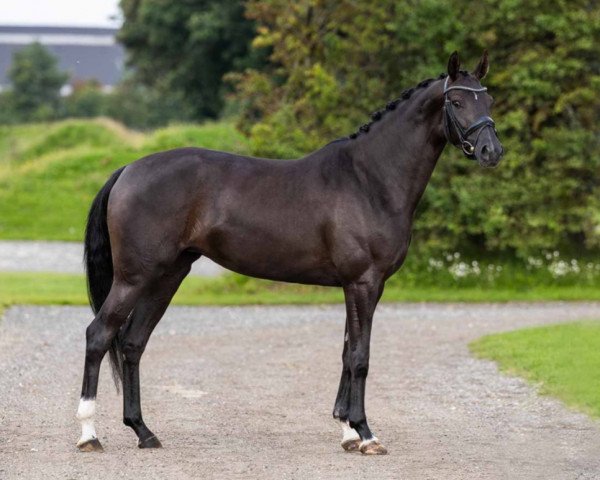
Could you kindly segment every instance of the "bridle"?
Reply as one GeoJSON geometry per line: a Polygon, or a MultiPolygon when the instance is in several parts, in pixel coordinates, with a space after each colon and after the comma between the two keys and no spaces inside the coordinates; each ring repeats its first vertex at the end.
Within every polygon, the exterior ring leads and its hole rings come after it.
{"type": "Polygon", "coordinates": [[[448,81],[449,77],[446,77],[443,93],[444,97],[444,129],[447,140],[451,143],[460,148],[469,159],[475,159],[474,151],[480,134],[487,127],[491,127],[496,132],[494,120],[488,116],[483,116],[479,118],[466,129],[463,128],[456,117],[452,103],[448,97],[448,93],[453,90],[459,90],[473,92],[477,99],[477,93],[488,91],[486,87],[476,88],[458,85],[448,87],[448,81]],[[460,145],[451,141],[452,136],[450,130],[451,126],[459,139],[460,145]],[[474,143],[470,142],[467,138],[476,131],[477,133],[474,143]]]}

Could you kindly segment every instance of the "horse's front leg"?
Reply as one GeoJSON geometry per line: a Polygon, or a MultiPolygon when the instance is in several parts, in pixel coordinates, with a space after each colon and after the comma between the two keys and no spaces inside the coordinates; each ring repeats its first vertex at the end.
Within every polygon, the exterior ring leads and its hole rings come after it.
{"type": "Polygon", "coordinates": [[[373,315],[383,290],[383,282],[369,281],[360,281],[348,285],[344,287],[347,313],[348,356],[350,373],[349,408],[347,417],[340,420],[348,420],[349,427],[357,432],[361,440],[359,448],[363,454],[386,454],[387,450],[372,433],[368,426],[365,411],[365,391],[369,365],[370,339],[373,315]]]}
{"type": "Polygon", "coordinates": [[[346,323],[344,335],[344,344],[342,356],[342,370],[338,392],[335,403],[333,413],[333,417],[339,421],[341,425],[343,435],[341,443],[342,448],[347,451],[355,451],[359,449],[361,441],[359,434],[350,426],[348,419],[350,404],[350,384],[351,380],[350,359],[349,339],[348,332],[348,321],[346,318],[346,323]]]}

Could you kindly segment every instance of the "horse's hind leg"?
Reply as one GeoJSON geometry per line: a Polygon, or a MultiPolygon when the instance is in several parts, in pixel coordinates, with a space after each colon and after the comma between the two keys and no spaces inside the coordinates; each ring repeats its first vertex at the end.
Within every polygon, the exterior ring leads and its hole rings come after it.
{"type": "Polygon", "coordinates": [[[86,350],[83,385],[77,417],[81,422],[82,428],[82,435],[76,446],[82,451],[102,451],[102,447],[96,436],[93,420],[95,412],[95,402],[97,391],[100,365],[114,338],[134,307],[143,290],[144,282],[128,283],[122,280],[115,280],[107,297],[101,309],[86,330],[86,350]]]}
{"type": "Polygon", "coordinates": [[[138,438],[138,447],[143,448],[160,448],[161,444],[157,437],[147,428],[142,417],[140,395],[139,363],[152,331],[160,320],[181,283],[190,270],[191,263],[199,257],[194,254],[183,254],[169,272],[149,286],[135,308],[121,336],[121,345],[123,356],[123,394],[124,406],[123,423],[134,430],[138,438]]]}

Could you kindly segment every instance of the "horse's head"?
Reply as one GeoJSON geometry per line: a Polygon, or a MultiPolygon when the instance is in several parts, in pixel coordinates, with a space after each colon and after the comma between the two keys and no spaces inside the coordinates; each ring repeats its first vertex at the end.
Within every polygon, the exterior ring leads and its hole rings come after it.
{"type": "Polygon", "coordinates": [[[444,125],[446,136],[448,141],[462,150],[466,157],[478,161],[482,167],[493,167],[498,164],[503,154],[503,148],[498,138],[494,122],[490,115],[493,100],[480,83],[487,73],[489,68],[487,49],[483,54],[476,68],[470,73],[460,71],[460,62],[457,51],[451,55],[448,65],[448,75],[444,84],[444,125]]]}

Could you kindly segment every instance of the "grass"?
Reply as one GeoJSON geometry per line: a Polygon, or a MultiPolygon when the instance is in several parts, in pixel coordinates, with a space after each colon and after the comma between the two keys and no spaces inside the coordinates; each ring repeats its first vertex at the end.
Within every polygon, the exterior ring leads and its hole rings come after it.
{"type": "Polygon", "coordinates": [[[600,322],[589,321],[526,329],[505,333],[486,336],[469,345],[473,353],[478,357],[492,360],[497,362],[502,372],[523,377],[536,385],[540,393],[551,395],[560,399],[568,406],[596,417],[600,417],[600,342],[600,322]]]}
{"type": "Polygon", "coordinates": [[[206,148],[244,153],[248,150],[245,138],[226,122],[197,125],[177,125],[155,131],[146,135],[129,131],[115,122],[105,119],[90,120],[69,120],[47,124],[0,126],[0,239],[67,240],[82,240],[87,211],[93,197],[104,183],[112,171],[153,152],[184,146],[201,146],[206,148]]]}
{"type": "MultiPolygon", "coordinates": [[[[185,280],[172,303],[182,305],[239,305],[262,304],[326,304],[343,302],[343,295],[341,289],[289,284],[247,278],[236,275],[227,275],[217,278],[189,277],[185,280]]],[[[467,287],[450,289],[446,288],[403,286],[396,281],[387,288],[382,299],[385,302],[420,302],[424,301],[439,302],[490,302],[568,300],[600,300],[600,290],[592,287],[548,287],[516,290],[512,289],[504,289],[467,287]]],[[[0,306],[19,304],[87,305],[85,278],[81,275],[41,273],[20,273],[0,272],[0,306]]]]}

